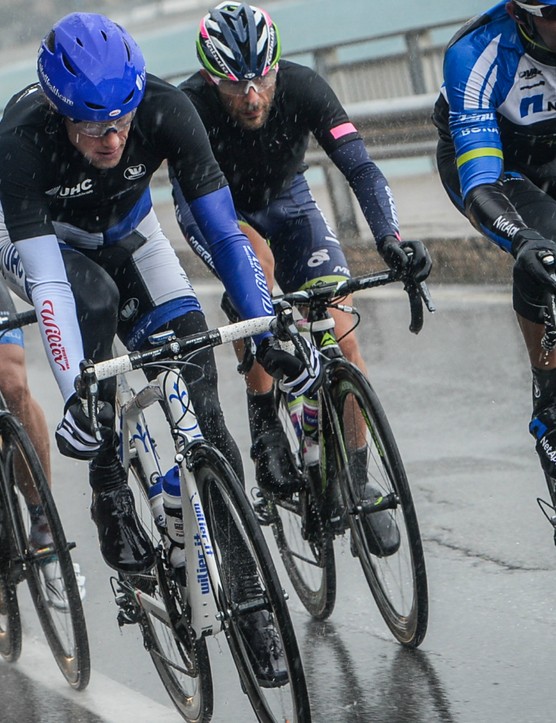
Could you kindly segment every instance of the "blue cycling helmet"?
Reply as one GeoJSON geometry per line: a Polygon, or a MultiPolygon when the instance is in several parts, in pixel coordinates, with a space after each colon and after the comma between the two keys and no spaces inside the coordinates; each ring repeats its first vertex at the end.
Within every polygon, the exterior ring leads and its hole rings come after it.
{"type": "Polygon", "coordinates": [[[113,120],[134,110],[143,99],[146,79],[145,62],[142,52],[131,36],[121,27],[103,15],[91,13],[71,13],[57,22],[42,42],[38,52],[37,70],[40,83],[46,96],[60,114],[78,121],[100,122],[113,120]]]}
{"type": "Polygon", "coordinates": [[[280,37],[276,26],[266,12],[256,7],[244,3],[230,2],[223,2],[213,9],[201,20],[199,34],[197,40],[197,55],[202,65],[211,75],[235,81],[252,79],[265,76],[277,63],[281,54],[280,37]]]}

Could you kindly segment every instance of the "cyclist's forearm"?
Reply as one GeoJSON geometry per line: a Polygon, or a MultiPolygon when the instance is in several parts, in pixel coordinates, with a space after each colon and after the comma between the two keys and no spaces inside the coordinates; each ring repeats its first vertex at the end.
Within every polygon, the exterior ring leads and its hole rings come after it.
{"type": "Polygon", "coordinates": [[[362,140],[355,140],[344,144],[330,155],[331,159],[347,179],[358,201],[367,222],[376,241],[388,236],[399,236],[399,224],[396,206],[392,192],[385,177],[378,167],[370,158],[362,140]]]}
{"type": "Polygon", "coordinates": [[[503,191],[502,184],[500,182],[479,185],[470,190],[465,199],[465,208],[467,216],[478,230],[506,251],[510,252],[515,235],[521,230],[526,229],[527,225],[503,191]]]}
{"type": "Polygon", "coordinates": [[[209,243],[215,269],[225,286],[235,308],[242,319],[274,314],[273,309],[263,270],[247,238],[239,229],[229,189],[225,188],[194,200],[190,203],[191,210],[203,234],[209,243]],[[218,217],[214,214],[217,209],[218,217]]]}
{"type": "Polygon", "coordinates": [[[16,247],[22,262],[30,294],[35,307],[40,330],[47,357],[65,402],[74,393],[74,380],[79,372],[79,365],[83,357],[83,348],[81,334],[77,318],[74,297],[68,280],[56,237],[51,235],[37,238],[18,241],[16,247]]]}

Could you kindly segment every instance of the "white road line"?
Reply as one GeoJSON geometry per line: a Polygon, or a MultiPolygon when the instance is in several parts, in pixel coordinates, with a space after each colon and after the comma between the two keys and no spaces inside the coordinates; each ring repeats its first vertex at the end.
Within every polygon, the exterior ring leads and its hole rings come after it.
{"type": "Polygon", "coordinates": [[[13,666],[19,671],[35,682],[42,684],[50,690],[70,700],[73,705],[78,705],[101,718],[106,723],[177,723],[182,719],[173,708],[162,705],[136,691],[116,682],[92,669],[90,683],[84,691],[76,692],[69,687],[58,668],[47,645],[34,638],[24,638],[21,659],[13,666]]]}

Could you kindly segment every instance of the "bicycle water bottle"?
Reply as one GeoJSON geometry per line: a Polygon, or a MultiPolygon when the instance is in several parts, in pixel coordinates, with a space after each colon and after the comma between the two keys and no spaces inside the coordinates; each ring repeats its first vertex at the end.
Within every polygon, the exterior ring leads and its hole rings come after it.
{"type": "Polygon", "coordinates": [[[170,563],[174,569],[185,575],[184,531],[180,482],[179,467],[175,465],[162,477],[162,492],[163,506],[166,519],[166,532],[168,540],[168,553],[170,563]]]}
{"type": "Polygon", "coordinates": [[[316,439],[318,434],[318,416],[319,406],[318,397],[310,397],[303,395],[303,414],[302,418],[303,422],[303,429],[305,437],[316,439]]]}
{"type": "Polygon", "coordinates": [[[163,500],[162,477],[159,477],[155,484],[150,487],[148,491],[148,497],[155,523],[159,530],[166,532],[166,517],[164,509],[163,500]]]}
{"type": "Polygon", "coordinates": [[[290,394],[288,396],[288,409],[292,425],[297,437],[301,442],[303,435],[303,395],[297,396],[290,394]]]}

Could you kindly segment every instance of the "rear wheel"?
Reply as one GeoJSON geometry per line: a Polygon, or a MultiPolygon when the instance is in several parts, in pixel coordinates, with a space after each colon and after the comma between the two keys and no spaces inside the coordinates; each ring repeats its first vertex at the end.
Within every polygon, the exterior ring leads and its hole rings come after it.
{"type": "Polygon", "coordinates": [[[267,519],[270,523],[287,573],[300,600],[309,613],[316,619],[324,620],[331,614],[334,608],[336,596],[336,575],[333,542],[333,537],[325,526],[321,514],[321,507],[318,501],[320,489],[314,489],[320,485],[318,464],[311,468],[305,468],[301,446],[303,442],[298,436],[293,426],[288,406],[287,395],[278,391],[278,416],[288,439],[295,460],[306,483],[306,488],[287,501],[275,500],[266,502],[267,519]]]}
{"type": "Polygon", "coordinates": [[[212,448],[202,445],[193,450],[191,462],[200,492],[216,562],[220,572],[220,584],[215,591],[223,617],[224,630],[245,691],[259,720],[265,723],[288,721],[309,722],[310,718],[309,702],[301,659],[285,597],[267,546],[256,518],[243,489],[227,462],[212,448]],[[276,661],[276,657],[281,658],[279,678],[273,674],[271,661],[276,661]],[[263,636],[253,635],[255,629],[263,636]]]}
{"type": "Polygon", "coordinates": [[[357,555],[380,612],[394,636],[404,645],[415,647],[421,643],[426,633],[428,618],[428,596],[424,554],[414,505],[404,467],[393,435],[381,405],[374,391],[367,380],[355,366],[343,363],[335,367],[332,380],[325,394],[330,394],[333,427],[335,432],[328,441],[327,448],[334,448],[340,483],[351,531],[353,552],[357,555]],[[373,514],[380,514],[391,532],[399,531],[398,545],[385,548],[376,533],[378,518],[373,521],[373,514]]]}
{"type": "Polygon", "coordinates": [[[9,414],[2,414],[0,418],[0,435],[2,439],[2,466],[6,479],[14,482],[7,485],[7,500],[14,526],[13,531],[14,550],[19,558],[11,563],[22,565],[36,610],[46,638],[59,668],[72,688],[80,691],[88,685],[90,674],[90,664],[88,638],[81,599],[68,543],[47,481],[35,451],[25,431],[19,421],[9,414]],[[26,498],[42,506],[52,537],[52,544],[40,549],[34,549],[30,543],[31,518],[27,507],[26,498]],[[66,601],[63,608],[52,604],[47,593],[46,582],[42,569],[47,562],[57,563],[57,574],[61,579],[66,601]],[[25,499],[22,493],[25,489],[25,499]]]}

